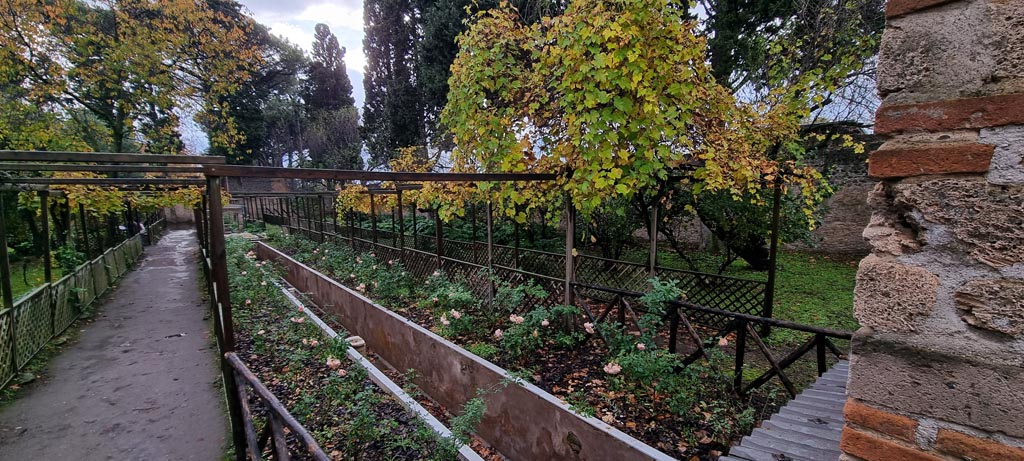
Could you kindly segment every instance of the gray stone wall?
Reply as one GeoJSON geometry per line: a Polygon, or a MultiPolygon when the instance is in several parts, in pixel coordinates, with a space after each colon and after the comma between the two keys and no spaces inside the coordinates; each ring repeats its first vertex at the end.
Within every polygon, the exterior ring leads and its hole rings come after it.
{"type": "Polygon", "coordinates": [[[869,406],[877,411],[875,418],[848,419],[841,444],[847,460],[923,459],[1024,460],[1024,104],[1024,0],[889,0],[879,65],[879,90],[884,102],[876,115],[876,132],[888,139],[870,158],[869,175],[882,181],[867,196],[873,212],[864,234],[873,251],[859,266],[855,296],[855,315],[862,326],[853,343],[848,406],[869,406]],[[900,421],[901,429],[885,421],[900,421]]]}

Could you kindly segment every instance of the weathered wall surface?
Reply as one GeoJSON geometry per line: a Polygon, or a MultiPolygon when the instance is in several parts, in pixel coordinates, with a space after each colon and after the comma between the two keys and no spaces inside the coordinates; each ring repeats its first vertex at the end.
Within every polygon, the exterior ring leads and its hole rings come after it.
{"type": "Polygon", "coordinates": [[[855,314],[863,327],[854,339],[843,446],[845,460],[1024,460],[1024,0],[888,0],[888,21],[880,53],[878,88],[884,102],[876,115],[876,132],[889,138],[870,158],[869,175],[882,181],[868,195],[873,214],[864,234],[873,253],[860,264],[855,297],[855,314]]]}

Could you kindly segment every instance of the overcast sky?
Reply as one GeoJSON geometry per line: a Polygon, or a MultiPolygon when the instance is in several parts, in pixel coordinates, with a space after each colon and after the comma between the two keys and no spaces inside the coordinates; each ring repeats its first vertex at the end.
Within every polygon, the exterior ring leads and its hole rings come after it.
{"type": "MultiPolygon", "coordinates": [[[[259,22],[269,27],[273,34],[281,36],[309,53],[312,47],[315,26],[318,22],[327,24],[346,50],[345,60],[349,76],[354,88],[353,93],[357,107],[361,107],[364,100],[362,80],[366,59],[362,50],[363,30],[362,0],[239,0],[259,22]]],[[[208,144],[205,133],[187,116],[182,127],[184,141],[191,151],[202,152],[207,148],[208,144]]]]}
{"type": "Polygon", "coordinates": [[[271,33],[281,36],[308,52],[312,49],[315,24],[326,23],[337,37],[342,47],[346,48],[345,60],[349,76],[354,88],[353,94],[357,107],[361,107],[364,99],[362,80],[366,59],[362,49],[363,31],[363,21],[362,0],[239,0],[259,22],[270,28],[271,33]]]}

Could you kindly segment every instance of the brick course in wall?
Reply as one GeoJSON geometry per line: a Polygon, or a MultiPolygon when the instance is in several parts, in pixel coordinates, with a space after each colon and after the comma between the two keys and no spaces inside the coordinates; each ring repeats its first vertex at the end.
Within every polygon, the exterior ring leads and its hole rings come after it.
{"type": "Polygon", "coordinates": [[[853,340],[846,421],[841,443],[845,460],[1024,461],[1024,304],[1018,295],[1024,282],[1024,0],[888,0],[886,7],[887,22],[879,59],[879,91],[884,101],[876,115],[876,133],[888,139],[870,158],[869,174],[882,181],[869,198],[874,214],[864,234],[872,246],[872,255],[860,265],[854,312],[863,327],[853,340]],[[918,274],[917,281],[900,274],[918,274]]]}

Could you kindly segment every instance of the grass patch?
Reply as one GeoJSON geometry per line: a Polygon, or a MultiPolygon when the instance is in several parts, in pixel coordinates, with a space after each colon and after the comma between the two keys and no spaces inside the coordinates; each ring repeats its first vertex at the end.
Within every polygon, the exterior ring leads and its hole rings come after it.
{"type": "MultiPolygon", "coordinates": [[[[45,283],[44,264],[42,260],[30,260],[26,265],[21,262],[12,263],[10,268],[11,274],[12,295],[15,300],[45,283]]],[[[59,280],[63,275],[60,267],[52,267],[52,277],[54,281],[59,280]]]]}

